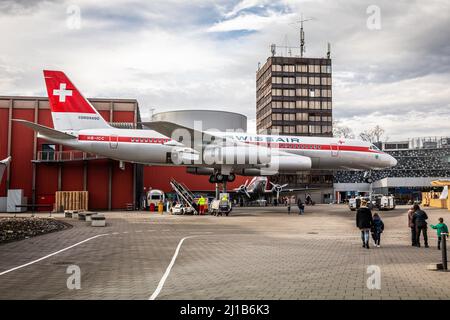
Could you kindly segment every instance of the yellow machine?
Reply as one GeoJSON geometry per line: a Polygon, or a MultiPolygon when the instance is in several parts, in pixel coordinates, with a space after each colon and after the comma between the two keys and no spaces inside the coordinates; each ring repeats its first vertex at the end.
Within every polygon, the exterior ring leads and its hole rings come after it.
{"type": "Polygon", "coordinates": [[[443,193],[434,191],[422,193],[422,205],[439,208],[446,208],[450,210],[450,197],[448,197],[448,190],[450,186],[450,180],[436,180],[431,183],[432,186],[444,187],[443,193]]]}

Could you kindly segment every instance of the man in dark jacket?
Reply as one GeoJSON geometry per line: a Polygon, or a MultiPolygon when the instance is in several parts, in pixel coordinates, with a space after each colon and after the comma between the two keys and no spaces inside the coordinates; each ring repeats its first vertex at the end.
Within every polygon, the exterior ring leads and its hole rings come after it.
{"type": "Polygon", "coordinates": [[[413,207],[411,207],[408,211],[408,225],[411,231],[411,240],[412,246],[416,246],[416,227],[413,221],[413,216],[414,218],[415,211],[413,207]]]}
{"type": "Polygon", "coordinates": [[[424,244],[425,242],[425,248],[428,248],[427,226],[427,222],[426,221],[428,218],[427,214],[422,210],[420,208],[418,204],[416,204],[412,207],[414,211],[413,222],[416,228],[416,246],[420,248],[420,235],[423,231],[424,244]]]}
{"type": "Polygon", "coordinates": [[[367,206],[367,201],[363,200],[362,199],[360,208],[357,210],[356,217],[356,225],[361,231],[361,238],[363,242],[363,247],[369,249],[369,239],[371,227],[373,226],[373,220],[371,211],[367,206]]]}

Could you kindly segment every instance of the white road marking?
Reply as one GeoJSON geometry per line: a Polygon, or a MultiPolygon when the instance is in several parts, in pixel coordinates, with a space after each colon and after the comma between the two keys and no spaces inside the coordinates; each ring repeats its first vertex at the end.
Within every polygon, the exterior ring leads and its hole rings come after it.
{"type": "Polygon", "coordinates": [[[108,233],[106,234],[100,234],[89,238],[79,242],[55,252],[30,262],[13,268],[2,272],[1,271],[0,276],[4,275],[11,272],[25,267],[41,261],[70,249],[86,242],[102,236],[111,235],[108,233]]]}
{"type": "Polygon", "coordinates": [[[163,287],[165,282],[167,279],[169,275],[177,257],[182,244],[187,239],[192,238],[197,236],[188,236],[181,239],[177,247],[170,263],[167,268],[158,285],[156,289],[150,297],[149,300],[155,300],[159,294],[163,287]]]}

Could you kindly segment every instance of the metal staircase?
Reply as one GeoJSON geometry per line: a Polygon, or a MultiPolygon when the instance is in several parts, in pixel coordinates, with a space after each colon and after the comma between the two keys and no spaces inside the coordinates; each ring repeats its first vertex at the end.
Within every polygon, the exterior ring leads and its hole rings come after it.
{"type": "Polygon", "coordinates": [[[198,214],[198,212],[195,205],[195,199],[194,195],[185,185],[178,182],[174,179],[173,178],[170,180],[170,184],[174,190],[177,194],[181,202],[186,206],[191,208],[194,214],[198,214]]]}

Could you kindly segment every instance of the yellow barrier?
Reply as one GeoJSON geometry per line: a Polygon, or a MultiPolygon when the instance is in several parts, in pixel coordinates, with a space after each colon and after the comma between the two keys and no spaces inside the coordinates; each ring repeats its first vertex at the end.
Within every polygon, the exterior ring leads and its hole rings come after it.
{"type": "Polygon", "coordinates": [[[447,199],[430,199],[430,207],[441,208],[447,208],[447,199]]]}

